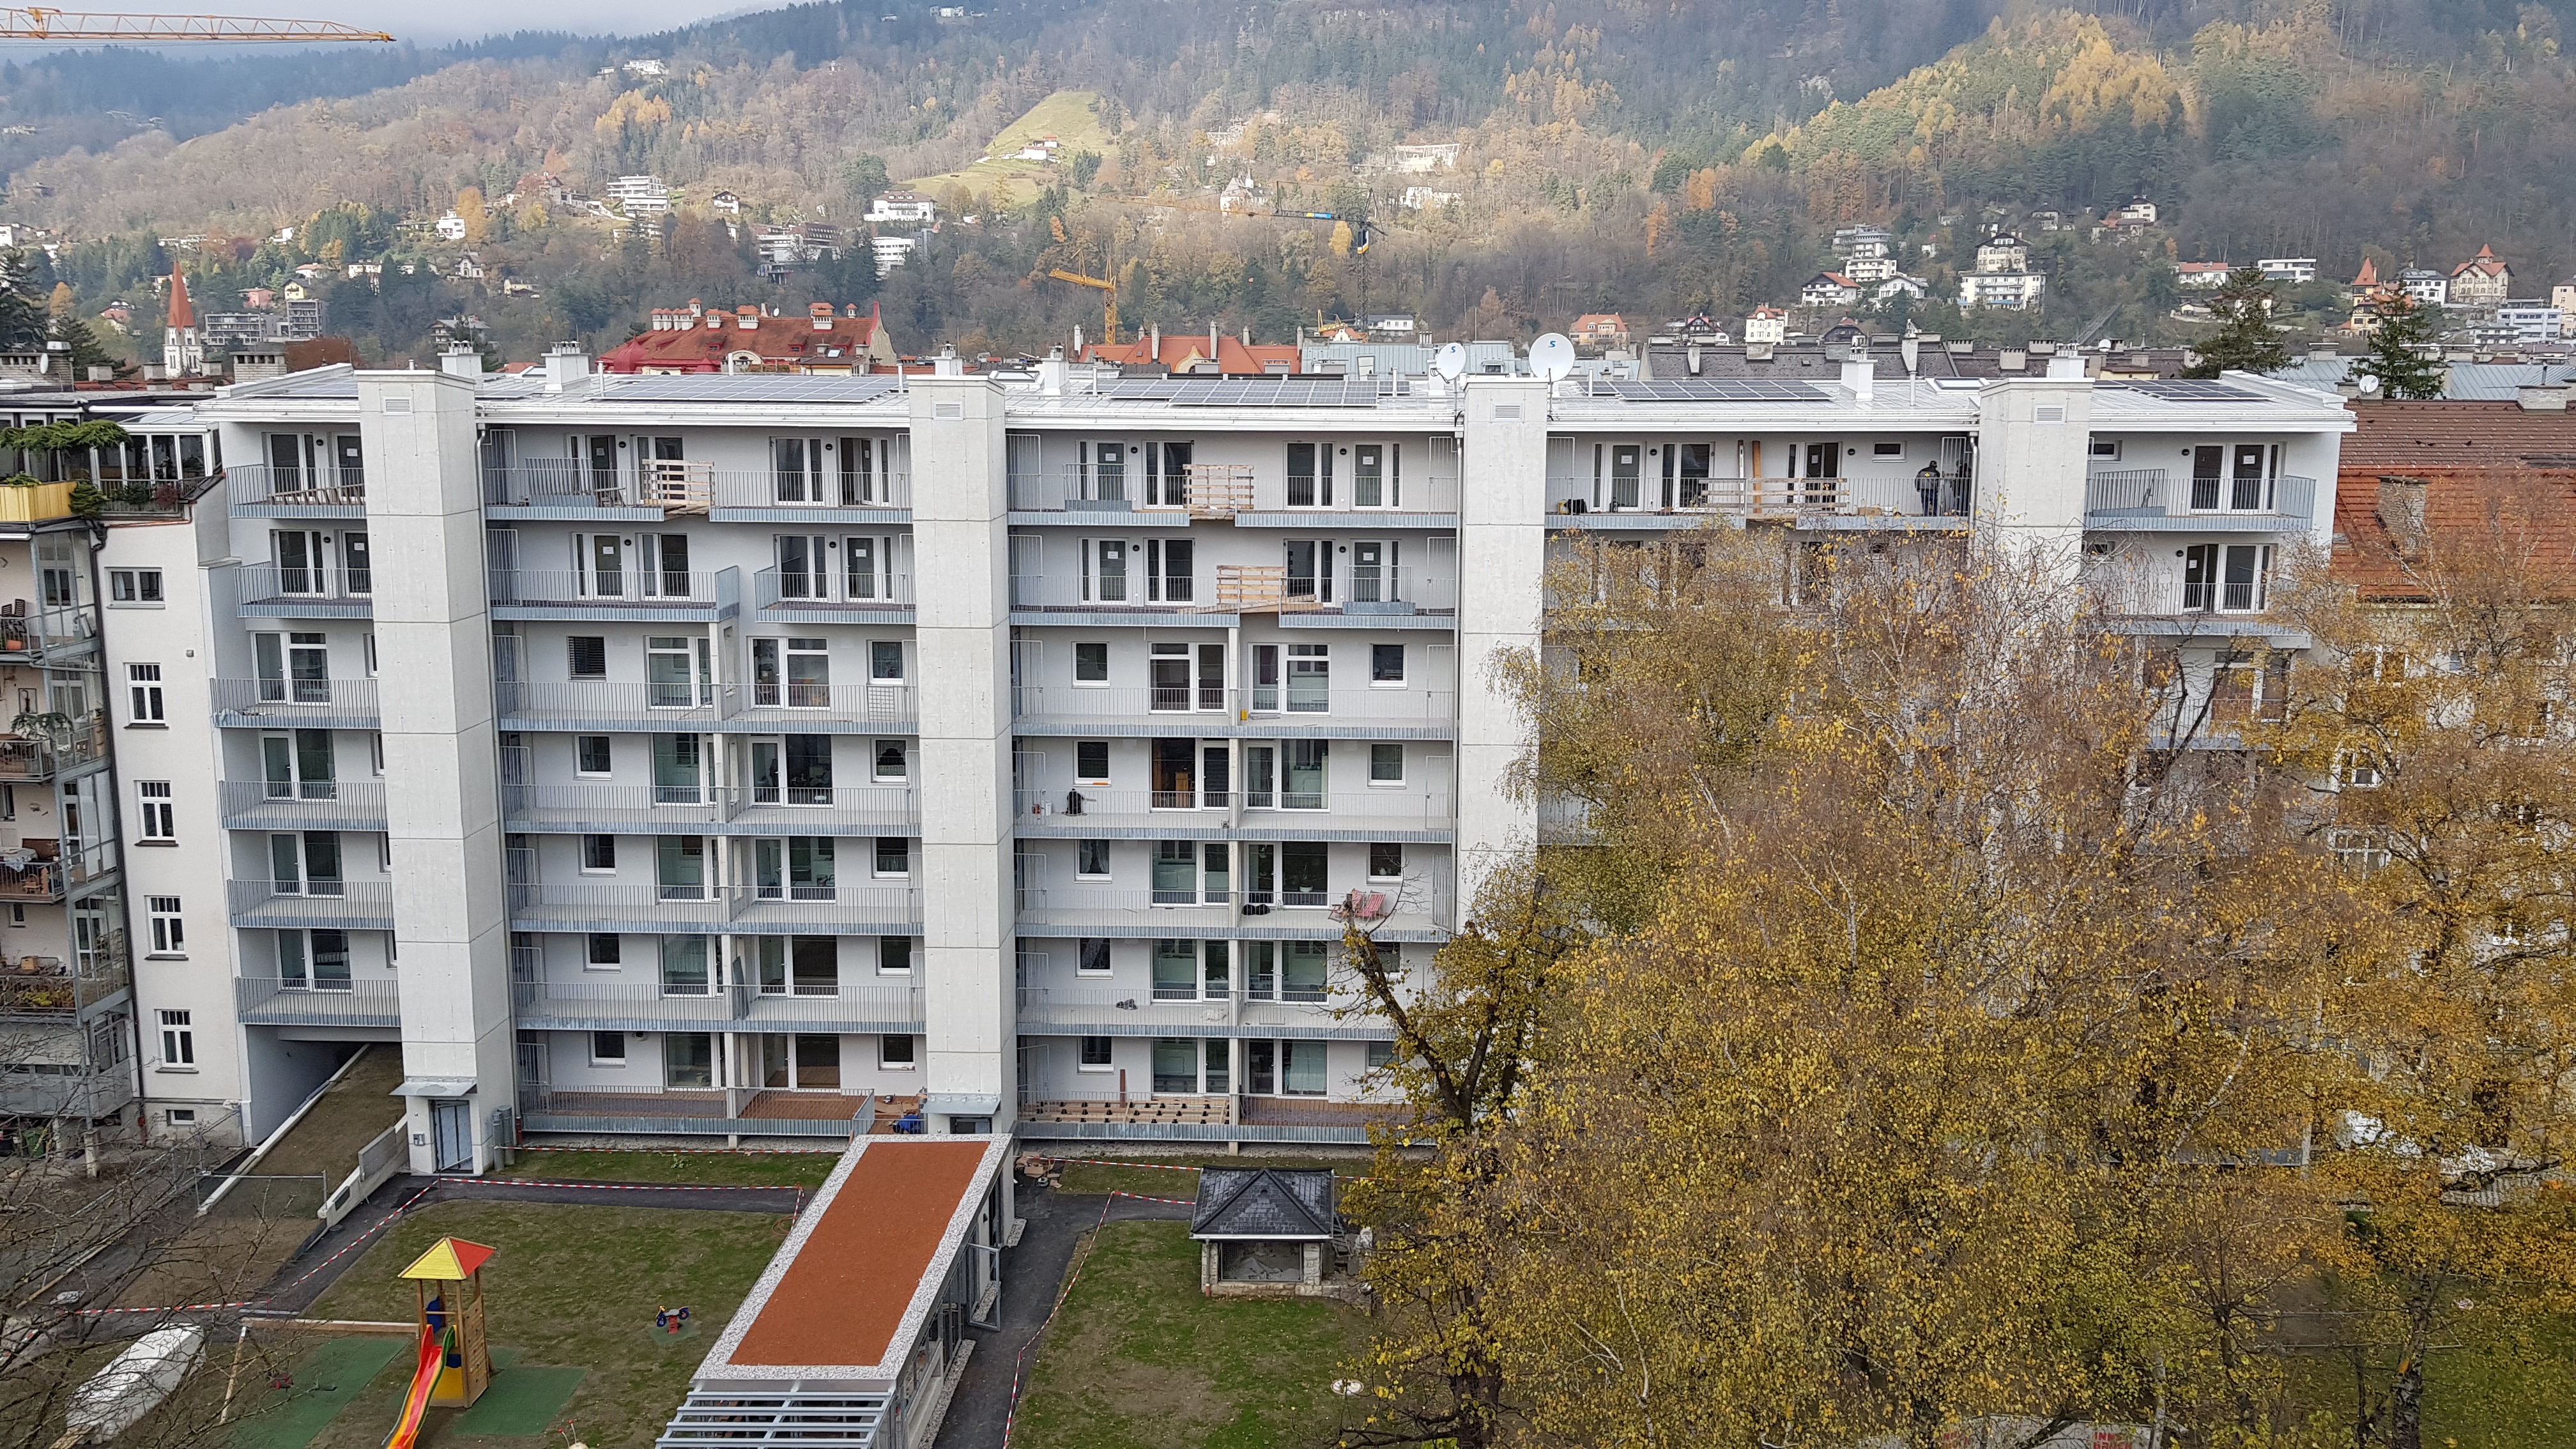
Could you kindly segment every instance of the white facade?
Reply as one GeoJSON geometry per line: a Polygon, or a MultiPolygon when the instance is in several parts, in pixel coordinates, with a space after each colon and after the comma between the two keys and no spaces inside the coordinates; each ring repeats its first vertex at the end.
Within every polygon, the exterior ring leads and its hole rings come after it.
{"type": "Polygon", "coordinates": [[[1958,304],[1964,310],[1983,308],[2026,309],[2040,305],[2045,294],[2046,279],[2043,274],[2025,271],[1988,272],[1980,270],[1960,274],[1958,304]]]}
{"type": "Polygon", "coordinates": [[[882,279],[901,266],[918,244],[916,237],[876,235],[869,239],[878,275],[882,279]]]}
{"type": "Polygon", "coordinates": [[[2317,276],[2317,260],[2312,257],[2272,258],[2258,259],[2256,265],[2267,281],[2295,284],[2302,284],[2314,281],[2317,276]]]}
{"type": "Polygon", "coordinates": [[[507,1129],[676,1135],[836,1132],[872,1097],[919,1098],[933,1131],[1120,1136],[1107,1105],[1150,1101],[1197,1114],[1159,1136],[1356,1141],[1387,1031],[1355,1016],[1333,965],[1347,915],[1417,971],[1463,918],[1483,875],[1539,838],[1540,812],[1506,787],[1531,729],[1493,682],[1496,655],[1537,646],[1546,560],[1586,534],[1647,545],[1714,519],[1812,541],[1863,531],[1895,547],[2051,550],[2122,601],[2143,630],[2215,650],[2261,625],[2275,550],[2329,532],[2341,400],[2260,379],[2177,385],[2041,378],[1789,384],[1796,396],[1719,380],[1591,384],[1479,375],[1456,387],[1284,379],[1094,382],[1049,363],[1039,378],[594,377],[569,357],[543,377],[320,371],[234,387],[196,411],[236,462],[192,523],[112,528],[108,555],[191,580],[159,610],[109,610],[107,663],[160,665],[169,719],[117,730],[120,765],[176,781],[181,849],[134,852],[134,893],[184,902],[186,957],[140,963],[141,1008],[204,1012],[194,1073],[146,1072],[154,1103],[235,1102],[264,1131],[358,1041],[400,1040],[417,1170],[479,1167],[507,1129]]]}

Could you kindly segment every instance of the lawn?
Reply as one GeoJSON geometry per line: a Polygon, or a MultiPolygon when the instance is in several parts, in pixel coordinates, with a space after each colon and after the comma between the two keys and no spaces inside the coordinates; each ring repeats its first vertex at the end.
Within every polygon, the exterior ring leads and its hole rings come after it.
{"type": "MultiPolygon", "coordinates": [[[[1075,1193],[1125,1192],[1154,1198],[1192,1200],[1199,1181],[1197,1171],[1172,1171],[1170,1167],[1296,1168],[1332,1170],[1346,1181],[1368,1173],[1372,1161],[1367,1154],[1330,1157],[1279,1157],[1157,1153],[1150,1161],[1162,1166],[1107,1166],[1092,1162],[1070,1163],[1063,1170],[1062,1192],[1075,1193]]],[[[1062,1148],[1067,1156],[1088,1156],[1087,1150],[1077,1143],[1062,1148]]]]}
{"type": "Polygon", "coordinates": [[[1107,156],[1113,146],[1097,115],[1099,96],[1091,91],[1063,90],[1052,93],[1000,131],[988,145],[985,158],[958,171],[902,182],[903,187],[935,197],[951,183],[962,183],[971,190],[988,191],[1006,177],[1022,199],[1044,189],[1069,164],[1073,155],[1084,150],[1107,156]],[[1026,143],[1051,134],[1060,141],[1059,166],[1008,158],[1026,143]]]}
{"type": "Polygon", "coordinates": [[[1339,1398],[1329,1388],[1338,1371],[1366,1342],[1366,1318],[1334,1300],[1208,1299],[1198,1292],[1199,1250],[1182,1223],[1133,1221],[1103,1227],[1070,1297],[1044,1338],[1014,1440],[1016,1449],[1163,1449],[1175,1445],[1254,1449],[1325,1443],[1361,1401],[1339,1398]]]}
{"type": "Polygon", "coordinates": [[[358,1062],[324,1095],[252,1171],[263,1176],[317,1175],[334,1188],[357,1167],[360,1149],[404,1118],[404,1105],[391,1095],[404,1077],[400,1049],[391,1043],[367,1046],[358,1062]]]}
{"type": "Polygon", "coordinates": [[[587,1182],[678,1183],[697,1185],[794,1185],[812,1189],[821,1185],[845,1151],[838,1147],[826,1152],[679,1152],[572,1150],[521,1151],[515,1167],[496,1175],[504,1178],[587,1182]]]}
{"type": "MultiPolygon", "coordinates": [[[[688,1378],[785,1235],[790,1219],[782,1215],[521,1203],[459,1202],[434,1205],[406,1218],[357,1262],[304,1316],[317,1319],[408,1321],[416,1315],[413,1286],[395,1275],[440,1236],[456,1235],[500,1250],[483,1272],[495,1358],[504,1362],[486,1399],[535,1399],[595,1449],[646,1449],[684,1395],[688,1378]],[[656,1308],[681,1305],[693,1310],[689,1331],[670,1337],[653,1327],[656,1308]]],[[[341,1384],[350,1406],[308,1440],[313,1449],[377,1449],[392,1426],[404,1380],[398,1365],[376,1371],[354,1393],[341,1384]]],[[[461,1424],[457,1411],[433,1411],[424,1424],[423,1445],[538,1441],[515,1432],[520,1426],[478,1405],[461,1424]]],[[[297,1431],[283,1412],[274,1420],[255,1420],[233,1449],[267,1449],[297,1431]]]]}

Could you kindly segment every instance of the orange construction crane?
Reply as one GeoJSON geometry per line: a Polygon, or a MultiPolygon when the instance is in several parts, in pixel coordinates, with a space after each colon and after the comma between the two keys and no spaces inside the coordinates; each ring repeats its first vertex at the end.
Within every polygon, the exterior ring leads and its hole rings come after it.
{"type": "Polygon", "coordinates": [[[79,12],[32,8],[0,8],[0,40],[152,44],[186,42],[308,43],[338,41],[392,42],[394,37],[384,32],[363,30],[337,22],[224,16],[79,12]]]}
{"type": "Polygon", "coordinates": [[[1103,343],[1114,345],[1118,342],[1119,318],[1116,297],[1117,288],[1114,281],[1093,277],[1059,268],[1051,270],[1048,275],[1055,279],[1101,290],[1105,293],[1105,321],[1103,343]]]}

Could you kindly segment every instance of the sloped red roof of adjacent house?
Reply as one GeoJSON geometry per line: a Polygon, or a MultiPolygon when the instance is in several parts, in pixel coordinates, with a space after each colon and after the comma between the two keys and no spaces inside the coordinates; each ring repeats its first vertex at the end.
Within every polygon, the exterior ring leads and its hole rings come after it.
{"type": "Polygon", "coordinates": [[[2455,269],[2452,275],[2458,277],[2473,271],[2490,276],[2499,275],[2507,270],[2506,263],[2494,256],[2489,246],[2482,245],[2480,253],[2455,269]]]}
{"type": "Polygon", "coordinates": [[[876,361],[892,361],[891,345],[883,341],[882,317],[874,306],[863,316],[847,315],[849,308],[825,317],[823,303],[810,314],[773,315],[713,310],[696,317],[682,316],[698,325],[648,330],[604,354],[599,364],[604,372],[718,373],[725,370],[728,359],[748,352],[760,366],[865,371],[876,361]]]}
{"type": "Polygon", "coordinates": [[[2356,403],[2352,408],[2359,428],[2343,441],[2337,482],[2332,569],[2367,598],[2397,600],[2419,596],[2422,589],[2409,576],[2387,512],[2421,507],[2421,528],[2432,537],[2473,535],[2494,526],[2512,528],[2532,565],[2576,578],[2576,412],[2526,409],[2516,402],[2427,400],[2356,403]]]}
{"type": "Polygon", "coordinates": [[[2374,260],[2365,257],[2351,285],[2358,288],[2374,287],[2378,285],[2379,279],[2374,260]]]}
{"type": "MultiPolygon", "coordinates": [[[[1091,344],[1085,350],[1085,359],[1131,366],[1159,363],[1175,375],[1190,373],[1209,360],[1209,337],[1204,334],[1166,334],[1162,334],[1158,352],[1150,335],[1119,344],[1091,344]]],[[[1218,335],[1214,360],[1223,375],[1256,375],[1299,371],[1301,355],[1298,347],[1290,344],[1245,344],[1237,338],[1218,335]]]]}

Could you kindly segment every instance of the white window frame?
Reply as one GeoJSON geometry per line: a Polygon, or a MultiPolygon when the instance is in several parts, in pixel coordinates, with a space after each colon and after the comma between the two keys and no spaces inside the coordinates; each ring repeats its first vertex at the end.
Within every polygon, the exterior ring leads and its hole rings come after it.
{"type": "Polygon", "coordinates": [[[136,837],[138,843],[177,844],[174,785],[171,781],[138,781],[135,785],[139,819],[136,837]]]}
{"type": "Polygon", "coordinates": [[[157,1013],[162,1049],[161,1065],[165,1068],[195,1070],[193,1015],[190,1009],[161,1009],[157,1013]]]}
{"type": "Polygon", "coordinates": [[[1403,789],[1408,783],[1407,763],[1403,744],[1399,742],[1371,741],[1368,786],[1374,789],[1403,789]],[[1397,772],[1393,779],[1380,778],[1377,769],[1381,750],[1392,750],[1397,772]]]}
{"type": "Polygon", "coordinates": [[[910,1034],[890,1034],[880,1034],[879,1040],[878,1067],[884,1071],[913,1071],[919,1066],[919,1051],[916,1039],[910,1034]],[[890,1048],[900,1041],[904,1059],[894,1060],[890,1048]]]}
{"type": "Polygon", "coordinates": [[[613,735],[603,734],[575,734],[574,739],[574,773],[577,778],[594,779],[605,779],[613,777],[615,752],[613,735]],[[607,742],[610,768],[606,770],[591,770],[583,767],[584,742],[595,739],[607,742]]]}
{"type": "Polygon", "coordinates": [[[632,1061],[629,1038],[636,1034],[620,1031],[593,1031],[586,1034],[589,1065],[593,1067],[623,1069],[632,1061]],[[603,1037],[616,1037],[620,1054],[612,1058],[599,1055],[599,1047],[603,1037]]]}
{"type": "Polygon", "coordinates": [[[1371,674],[1369,683],[1372,688],[1387,690],[1401,690],[1409,687],[1411,661],[1406,646],[1401,643],[1388,643],[1381,641],[1371,641],[1371,674]],[[1391,680],[1379,679],[1377,665],[1377,651],[1382,648],[1395,648],[1398,652],[1398,657],[1401,662],[1399,676],[1391,680]]]}
{"type": "Polygon", "coordinates": [[[1075,843],[1075,880],[1080,881],[1099,882],[1112,880],[1112,870],[1088,871],[1083,870],[1087,848],[1096,845],[1102,847],[1103,865],[1107,863],[1108,849],[1110,842],[1106,840],[1078,839],[1075,843]]]}
{"type": "Polygon", "coordinates": [[[587,972],[622,972],[624,963],[622,933],[614,932],[586,932],[582,934],[583,950],[583,970],[587,972]],[[601,961],[595,958],[592,948],[593,937],[605,936],[617,942],[619,957],[616,961],[601,961]]]}
{"type": "Polygon", "coordinates": [[[155,609],[166,608],[167,601],[163,570],[156,568],[119,568],[109,570],[109,608],[155,609]]]}
{"type": "Polygon", "coordinates": [[[594,876],[614,876],[617,872],[616,857],[618,853],[616,843],[617,837],[614,833],[587,832],[577,837],[577,848],[580,852],[578,869],[580,874],[594,876]],[[591,856],[590,842],[595,839],[607,841],[611,862],[608,866],[603,867],[590,865],[591,856]]]}
{"type": "Polygon", "coordinates": [[[1115,1070],[1115,1038],[1107,1036],[1085,1036],[1076,1037],[1076,1068],[1077,1072],[1106,1073],[1115,1070]],[[1101,1060],[1096,1063],[1087,1060],[1095,1042],[1101,1045],[1101,1060]]]}
{"type": "Polygon", "coordinates": [[[907,740],[880,738],[873,740],[870,757],[871,777],[874,783],[908,784],[911,778],[909,769],[912,753],[907,740]],[[897,753],[899,764],[897,772],[890,775],[883,772],[882,763],[884,752],[891,745],[897,753]]]}
{"type": "Polygon", "coordinates": [[[161,664],[157,663],[136,662],[129,663],[126,670],[129,688],[129,726],[166,726],[166,704],[161,664]]]}
{"type": "Polygon", "coordinates": [[[1111,785],[1115,769],[1109,763],[1112,752],[1107,741],[1078,741],[1075,744],[1074,780],[1077,786],[1106,787],[1111,785]],[[1082,747],[1087,744],[1097,744],[1101,746],[1104,770],[1096,776],[1090,776],[1083,773],[1082,762],[1082,747]]]}
{"type": "Polygon", "coordinates": [[[181,896],[147,896],[147,936],[150,943],[149,956],[153,959],[186,959],[184,920],[181,896]]]}

